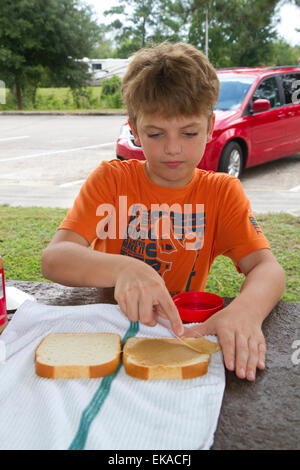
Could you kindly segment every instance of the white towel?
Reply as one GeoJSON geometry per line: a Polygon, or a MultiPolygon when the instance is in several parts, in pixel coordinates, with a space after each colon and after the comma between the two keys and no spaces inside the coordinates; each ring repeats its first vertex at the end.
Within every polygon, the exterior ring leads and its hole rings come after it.
{"type": "Polygon", "coordinates": [[[16,312],[1,337],[6,346],[6,362],[0,366],[0,449],[62,450],[67,449],[148,450],[178,450],[207,449],[211,447],[221,407],[225,383],[224,368],[221,351],[212,355],[208,373],[201,377],[189,380],[159,380],[143,381],[129,377],[121,364],[115,374],[99,379],[66,379],[54,380],[38,377],[35,373],[35,349],[46,335],[51,333],[74,332],[108,332],[119,333],[123,340],[126,335],[155,337],[172,335],[163,326],[148,327],[140,323],[130,323],[116,305],[100,304],[58,307],[26,301],[16,312]]]}

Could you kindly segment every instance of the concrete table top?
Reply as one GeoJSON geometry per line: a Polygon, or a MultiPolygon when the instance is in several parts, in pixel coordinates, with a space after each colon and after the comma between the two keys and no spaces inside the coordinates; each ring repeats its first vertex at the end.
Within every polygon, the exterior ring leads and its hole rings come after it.
{"type": "MultiPolygon", "coordinates": [[[[285,450],[300,449],[300,303],[280,301],[263,323],[263,330],[266,340],[267,348],[266,367],[264,371],[257,371],[256,381],[251,382],[237,378],[234,372],[226,371],[226,385],[218,424],[211,450],[263,450],[270,449],[285,450]]],[[[97,303],[115,303],[113,295],[113,289],[81,288],[66,287],[58,284],[7,280],[7,286],[14,286],[34,296],[38,302],[50,305],[77,305],[97,303]]],[[[225,298],[225,306],[233,299],[225,298]]]]}

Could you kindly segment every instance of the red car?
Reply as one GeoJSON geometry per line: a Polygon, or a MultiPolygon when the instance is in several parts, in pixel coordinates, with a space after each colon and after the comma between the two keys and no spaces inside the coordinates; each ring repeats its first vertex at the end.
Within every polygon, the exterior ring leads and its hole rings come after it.
{"type": "MultiPolygon", "coordinates": [[[[216,122],[212,140],[206,147],[205,153],[198,167],[207,170],[221,171],[239,177],[243,169],[300,152],[300,68],[296,66],[282,66],[280,67],[241,68],[218,69],[217,73],[221,84],[219,98],[215,108],[216,122]]],[[[133,159],[145,160],[141,147],[136,146],[128,124],[126,122],[117,141],[116,153],[119,159],[133,159]]]]}

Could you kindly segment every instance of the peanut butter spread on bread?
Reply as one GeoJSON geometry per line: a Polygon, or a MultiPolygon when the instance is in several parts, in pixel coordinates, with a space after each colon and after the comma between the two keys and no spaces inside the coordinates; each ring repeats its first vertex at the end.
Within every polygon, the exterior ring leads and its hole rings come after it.
{"type": "Polygon", "coordinates": [[[177,339],[144,338],[140,338],[140,340],[131,346],[128,352],[130,355],[132,362],[137,362],[142,365],[148,366],[161,365],[169,366],[188,363],[192,362],[194,360],[196,361],[202,353],[193,350],[180,343],[177,339]]]}

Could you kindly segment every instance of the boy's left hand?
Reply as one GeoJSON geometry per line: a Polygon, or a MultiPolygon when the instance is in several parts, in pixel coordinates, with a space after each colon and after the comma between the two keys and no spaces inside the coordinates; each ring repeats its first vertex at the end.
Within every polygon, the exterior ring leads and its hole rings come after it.
{"type": "Polygon", "coordinates": [[[229,306],[213,315],[207,320],[198,326],[191,328],[191,336],[195,336],[193,332],[203,335],[217,335],[223,352],[224,360],[227,369],[236,371],[236,375],[240,378],[246,378],[251,381],[255,380],[256,368],[265,369],[265,362],[266,348],[265,339],[260,324],[251,315],[247,316],[241,313],[229,306]]]}

